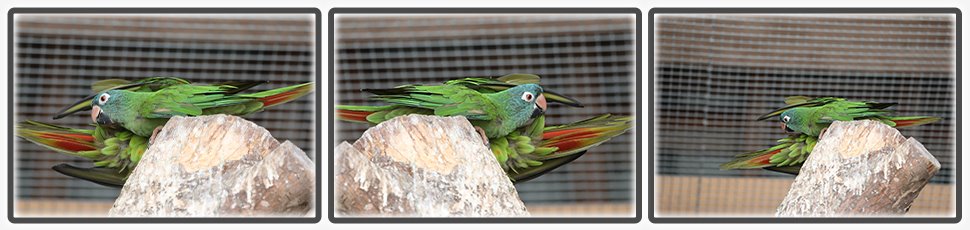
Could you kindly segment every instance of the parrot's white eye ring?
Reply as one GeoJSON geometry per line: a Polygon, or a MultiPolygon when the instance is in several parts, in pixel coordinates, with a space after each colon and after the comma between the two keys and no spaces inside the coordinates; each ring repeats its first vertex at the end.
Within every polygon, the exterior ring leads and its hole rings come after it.
{"type": "Polygon", "coordinates": [[[532,101],[534,99],[534,95],[530,92],[524,92],[522,96],[522,100],[527,101],[532,101]]]}
{"type": "Polygon", "coordinates": [[[782,121],[786,123],[789,122],[790,118],[791,120],[790,116],[784,116],[782,119],[782,121]]]}
{"type": "Polygon", "coordinates": [[[99,105],[103,105],[105,103],[110,99],[110,95],[108,94],[103,94],[99,97],[98,101],[99,105]]]}

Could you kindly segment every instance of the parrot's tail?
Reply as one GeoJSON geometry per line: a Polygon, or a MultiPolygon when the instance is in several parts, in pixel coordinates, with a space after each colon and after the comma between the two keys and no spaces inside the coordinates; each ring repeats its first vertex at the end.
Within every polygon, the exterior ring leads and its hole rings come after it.
{"type": "Polygon", "coordinates": [[[44,147],[58,152],[76,156],[87,157],[90,155],[97,156],[99,153],[95,144],[95,138],[93,135],[94,130],[75,129],[39,122],[27,120],[18,124],[16,128],[16,135],[29,141],[44,147]]]}
{"type": "Polygon", "coordinates": [[[907,117],[893,117],[889,119],[894,122],[896,128],[915,126],[931,123],[941,120],[939,117],[919,116],[911,116],[907,117]]]}
{"type": "Polygon", "coordinates": [[[246,95],[244,96],[258,98],[263,104],[264,108],[286,103],[303,96],[312,91],[315,83],[309,82],[305,83],[276,89],[274,89],[246,95]]]}
{"type": "Polygon", "coordinates": [[[367,118],[372,114],[385,110],[389,106],[362,106],[340,105],[336,105],[336,113],[339,120],[345,121],[367,123],[371,123],[367,118]]]}
{"type": "Polygon", "coordinates": [[[607,141],[628,131],[632,126],[633,117],[627,116],[614,116],[610,114],[607,114],[568,124],[556,126],[546,127],[542,135],[541,147],[556,147],[558,151],[545,157],[541,160],[558,158],[580,152],[599,145],[607,141]]]}
{"type": "Polygon", "coordinates": [[[130,174],[130,170],[120,171],[116,169],[96,167],[90,168],[81,168],[66,164],[60,164],[52,167],[52,169],[62,174],[73,177],[85,180],[106,186],[120,188],[125,184],[127,178],[130,174]]]}
{"type": "Polygon", "coordinates": [[[524,182],[540,176],[577,159],[586,153],[588,149],[599,145],[626,132],[631,128],[633,119],[629,116],[617,116],[607,114],[580,121],[557,126],[543,127],[542,132],[542,139],[531,154],[520,155],[520,157],[535,161],[539,161],[542,163],[523,167],[514,168],[507,172],[514,183],[524,182]]]}
{"type": "Polygon", "coordinates": [[[770,163],[770,159],[776,154],[777,154],[783,150],[783,147],[778,149],[766,149],[738,155],[731,161],[725,163],[719,166],[721,170],[742,169],[757,169],[774,166],[775,164],[770,163]]]}

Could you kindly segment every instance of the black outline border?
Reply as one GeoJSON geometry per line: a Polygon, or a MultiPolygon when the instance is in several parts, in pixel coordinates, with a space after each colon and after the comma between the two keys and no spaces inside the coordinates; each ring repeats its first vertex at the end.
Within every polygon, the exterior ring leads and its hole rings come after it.
{"type": "Polygon", "coordinates": [[[651,160],[648,164],[648,170],[650,181],[648,199],[651,205],[648,211],[648,220],[653,223],[946,223],[959,223],[962,217],[961,160],[961,119],[956,119],[956,149],[955,153],[956,173],[955,181],[956,185],[956,216],[951,218],[912,217],[838,218],[777,218],[767,217],[759,218],[737,217],[656,217],[654,201],[654,153],[653,148],[655,133],[653,129],[654,103],[654,33],[655,14],[951,14],[955,15],[956,65],[955,79],[956,87],[956,108],[955,115],[961,115],[961,78],[962,72],[961,49],[961,11],[957,8],[653,8],[648,13],[649,27],[648,32],[650,36],[648,58],[651,67],[648,71],[648,77],[651,83],[649,89],[650,94],[648,102],[652,106],[650,111],[651,127],[648,135],[651,146],[650,151],[651,160]]]}
{"type": "Polygon", "coordinates": [[[13,154],[8,154],[8,168],[7,172],[8,194],[7,218],[13,224],[28,223],[311,223],[319,223],[322,217],[321,203],[322,169],[321,157],[322,131],[320,126],[322,97],[321,90],[322,75],[321,66],[321,36],[321,12],[317,7],[308,8],[11,8],[8,12],[7,34],[8,82],[8,145],[8,151],[12,153],[14,144],[13,113],[14,65],[13,61],[14,49],[14,14],[76,14],[80,13],[101,14],[313,14],[315,22],[315,78],[316,84],[314,124],[317,128],[315,134],[315,167],[316,179],[314,209],[314,217],[277,218],[273,217],[261,218],[243,217],[221,218],[210,217],[198,218],[191,217],[187,218],[142,218],[80,217],[69,218],[45,217],[14,217],[13,176],[13,154]]]}
{"type": "MultiPolygon", "coordinates": [[[[497,218],[376,218],[342,217],[338,218],[334,217],[334,181],[333,177],[334,155],[329,153],[329,170],[330,186],[328,190],[329,199],[328,218],[331,223],[639,223],[642,218],[642,162],[641,156],[642,124],[642,87],[640,83],[642,76],[642,12],[637,8],[332,8],[329,12],[329,28],[328,32],[329,40],[328,64],[330,77],[330,96],[334,95],[334,53],[334,18],[335,14],[480,14],[534,14],[538,13],[575,14],[635,14],[636,64],[636,77],[634,81],[637,100],[636,109],[636,147],[635,152],[636,172],[635,216],[627,218],[619,217],[613,218],[561,217],[511,218],[505,217],[497,218]]],[[[334,135],[334,102],[332,97],[329,103],[330,134],[334,135]]],[[[333,150],[335,145],[332,135],[329,142],[329,150],[333,150]]]]}

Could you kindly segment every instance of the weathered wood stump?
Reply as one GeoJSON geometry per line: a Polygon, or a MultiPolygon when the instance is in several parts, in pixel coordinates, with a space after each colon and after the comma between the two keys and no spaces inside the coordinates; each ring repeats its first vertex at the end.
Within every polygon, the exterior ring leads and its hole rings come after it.
{"type": "Polygon", "coordinates": [[[442,117],[418,115],[396,117],[369,129],[352,145],[345,142],[339,144],[334,151],[335,157],[335,201],[338,215],[347,216],[416,216],[427,217],[460,216],[528,216],[527,211],[511,182],[479,135],[464,117],[442,117]]]}
{"type": "Polygon", "coordinates": [[[305,216],[310,211],[315,187],[313,163],[303,151],[288,141],[281,144],[271,136],[268,130],[236,116],[214,115],[197,117],[176,117],[171,119],[159,133],[129,178],[110,211],[108,216],[141,217],[159,217],[182,216],[198,217],[247,216],[305,216]]]}
{"type": "Polygon", "coordinates": [[[920,142],[912,138],[907,139],[894,128],[876,121],[865,120],[846,122],[836,121],[825,132],[802,167],[789,192],[778,208],[777,215],[788,217],[806,217],[885,216],[905,214],[914,200],[933,175],[937,173],[940,167],[938,160],[929,153],[920,142]]]}

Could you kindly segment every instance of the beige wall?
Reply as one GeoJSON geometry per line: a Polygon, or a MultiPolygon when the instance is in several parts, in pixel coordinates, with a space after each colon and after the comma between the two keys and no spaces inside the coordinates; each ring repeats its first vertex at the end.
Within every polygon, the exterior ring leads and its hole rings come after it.
{"type": "MultiPolygon", "coordinates": [[[[681,176],[657,176],[655,186],[656,216],[773,216],[778,204],[782,201],[794,178],[759,178],[725,177],[681,176]]],[[[929,184],[924,189],[912,206],[907,216],[954,216],[954,199],[953,194],[954,186],[941,184],[929,184]]]]}

